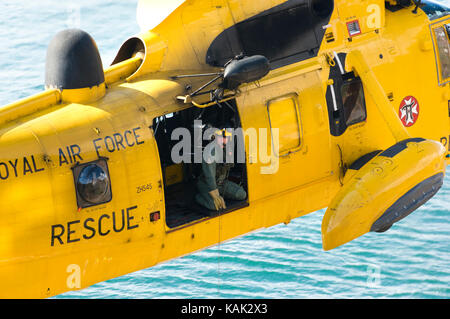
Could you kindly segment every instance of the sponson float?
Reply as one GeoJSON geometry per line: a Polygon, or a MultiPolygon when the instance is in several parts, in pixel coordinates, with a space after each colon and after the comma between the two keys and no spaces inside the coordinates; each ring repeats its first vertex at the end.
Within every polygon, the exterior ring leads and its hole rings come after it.
{"type": "Polygon", "coordinates": [[[450,21],[449,8],[428,1],[388,0],[316,0],[206,1],[191,0],[167,3],[163,21],[146,18],[162,8],[141,0],[137,17],[146,27],[123,44],[111,66],[104,70],[96,42],[82,30],[66,30],[57,34],[48,47],[45,92],[0,108],[0,297],[44,298],[120,276],[220,243],[255,230],[276,225],[327,207],[322,226],[324,250],[334,249],[369,232],[384,232],[436,195],[443,183],[450,150],[450,21]],[[219,186],[213,198],[221,200],[218,210],[209,210],[196,202],[198,180],[203,176],[202,150],[211,144],[202,138],[212,127],[217,141],[227,140],[230,130],[236,143],[234,166],[229,168],[226,178],[241,194],[233,199],[219,186]],[[192,140],[181,141],[179,131],[191,133],[192,140]]]}

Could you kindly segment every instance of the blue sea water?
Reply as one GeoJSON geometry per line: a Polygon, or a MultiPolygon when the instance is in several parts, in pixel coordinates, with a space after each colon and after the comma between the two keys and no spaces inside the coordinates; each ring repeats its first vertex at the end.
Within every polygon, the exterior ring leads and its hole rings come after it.
{"type": "MultiPolygon", "coordinates": [[[[331,298],[450,298],[450,178],[447,174],[443,189],[432,199],[418,210],[383,234],[370,233],[344,246],[329,252],[323,252],[321,244],[321,223],[324,210],[293,220],[290,224],[277,226],[248,235],[190,255],[95,285],[86,289],[60,295],[55,298],[331,298]]],[[[1,0],[0,5],[0,106],[43,90],[45,57],[48,43],[57,31],[70,27],[82,28],[91,34],[98,44],[105,66],[110,64],[122,42],[140,30],[135,19],[136,1],[102,0],[61,1],[49,0],[32,1],[18,0],[1,0]]]]}

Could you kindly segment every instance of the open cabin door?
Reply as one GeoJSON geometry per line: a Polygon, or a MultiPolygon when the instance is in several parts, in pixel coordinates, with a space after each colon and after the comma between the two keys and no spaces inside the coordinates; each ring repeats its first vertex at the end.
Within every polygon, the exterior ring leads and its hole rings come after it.
{"type": "MultiPolygon", "coordinates": [[[[205,108],[190,107],[156,118],[153,122],[154,135],[158,145],[162,170],[166,215],[166,230],[170,231],[178,229],[248,206],[247,195],[236,198],[227,195],[225,191],[226,187],[222,189],[221,181],[217,181],[217,185],[226,204],[226,208],[217,211],[207,206],[200,196],[209,196],[207,192],[203,194],[198,182],[204,173],[204,153],[213,141],[208,133],[223,125],[237,131],[241,125],[234,99],[214,104],[205,108]]],[[[237,159],[239,145],[233,145],[232,158],[223,158],[224,162],[230,165],[226,178],[226,182],[232,182],[234,187],[238,186],[247,194],[247,173],[245,163],[245,155],[241,161],[237,159]]],[[[217,175],[221,168],[217,165],[217,175]]]]}

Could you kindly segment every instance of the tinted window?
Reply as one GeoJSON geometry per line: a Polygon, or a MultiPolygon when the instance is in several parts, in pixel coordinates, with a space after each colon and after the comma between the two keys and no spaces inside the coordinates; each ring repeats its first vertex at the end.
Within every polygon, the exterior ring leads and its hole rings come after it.
{"type": "Polygon", "coordinates": [[[237,25],[238,33],[241,39],[245,54],[250,56],[263,53],[272,63],[283,58],[295,55],[319,46],[313,30],[312,29],[311,17],[307,5],[302,5],[292,8],[255,18],[237,25]]]}
{"type": "Polygon", "coordinates": [[[345,121],[347,126],[349,126],[366,120],[366,113],[365,100],[362,83],[358,78],[349,82],[343,84],[341,88],[341,93],[343,104],[345,121]]]}
{"type": "Polygon", "coordinates": [[[449,14],[450,12],[449,8],[446,7],[444,3],[440,4],[440,3],[433,2],[425,0],[422,0],[422,4],[421,8],[428,16],[430,20],[435,20],[449,14]]]}
{"type": "Polygon", "coordinates": [[[439,27],[434,30],[437,46],[440,65],[440,70],[441,80],[443,81],[450,78],[450,46],[448,32],[449,25],[439,27]]]}
{"type": "Polygon", "coordinates": [[[328,24],[334,8],[334,0],[290,0],[238,23],[224,31],[216,37],[207,51],[206,62],[214,66],[222,66],[231,59],[242,53],[247,56],[258,55],[263,55],[270,61],[272,69],[308,59],[317,55],[325,33],[323,26],[328,24]]]}

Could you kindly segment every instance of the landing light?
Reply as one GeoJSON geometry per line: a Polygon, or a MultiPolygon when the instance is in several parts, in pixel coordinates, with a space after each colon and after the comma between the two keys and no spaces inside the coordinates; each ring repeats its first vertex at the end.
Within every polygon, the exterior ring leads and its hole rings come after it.
{"type": "Polygon", "coordinates": [[[79,208],[84,208],[109,202],[112,198],[111,187],[108,169],[106,159],[100,159],[96,161],[84,164],[79,164],[73,168],[74,180],[76,189],[77,203],[79,208]]]}

